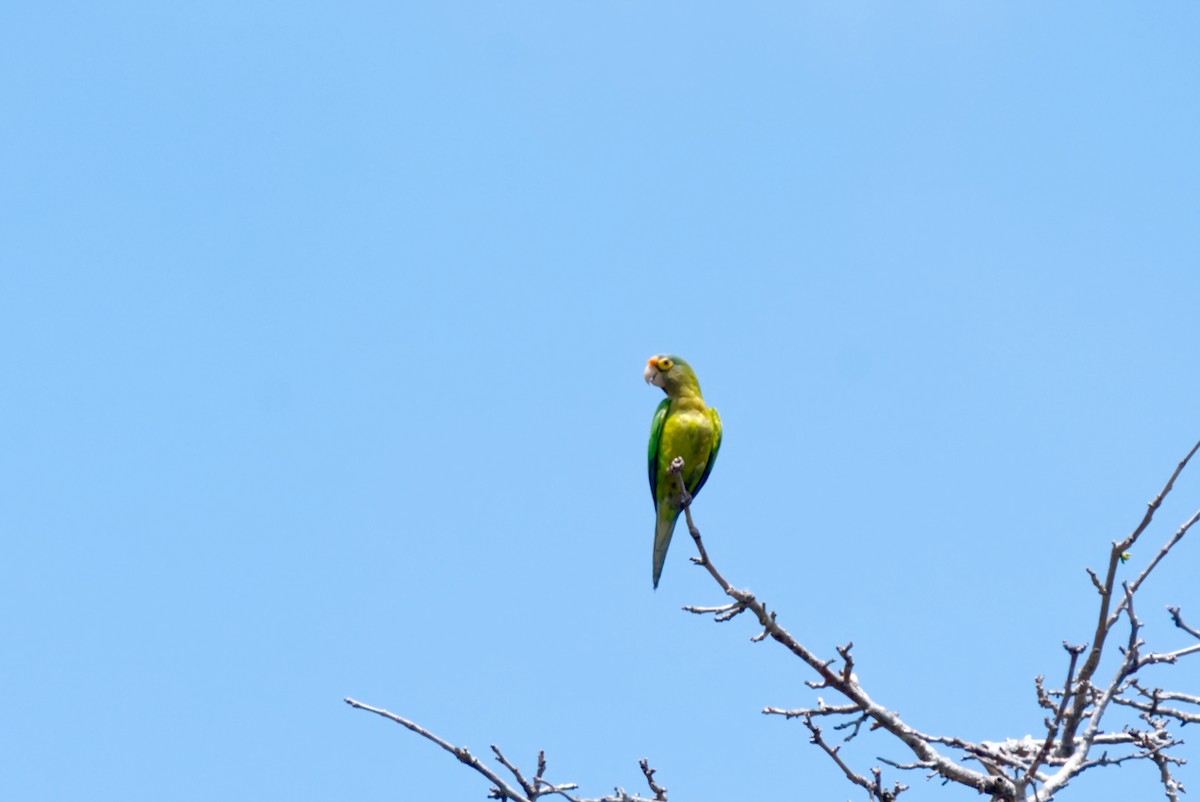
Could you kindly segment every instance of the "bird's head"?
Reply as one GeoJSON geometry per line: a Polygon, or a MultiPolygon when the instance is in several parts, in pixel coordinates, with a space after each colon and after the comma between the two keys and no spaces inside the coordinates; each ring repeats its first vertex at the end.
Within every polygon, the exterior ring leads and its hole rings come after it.
{"type": "Polygon", "coordinates": [[[668,395],[673,397],[685,387],[699,389],[695,375],[690,365],[678,356],[663,354],[659,354],[648,358],[644,372],[644,377],[646,382],[663,389],[668,395]]]}

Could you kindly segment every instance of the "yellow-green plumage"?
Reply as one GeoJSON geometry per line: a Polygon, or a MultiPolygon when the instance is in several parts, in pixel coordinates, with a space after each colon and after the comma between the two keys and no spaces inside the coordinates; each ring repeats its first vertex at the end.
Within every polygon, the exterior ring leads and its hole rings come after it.
{"type": "Polygon", "coordinates": [[[657,587],[675,524],[682,510],[678,483],[668,470],[674,457],[682,457],[684,461],[682,477],[689,494],[694,497],[707,481],[721,444],[722,428],[718,412],[705,404],[695,374],[689,365],[679,357],[662,354],[649,358],[644,376],[646,381],[662,388],[668,397],[657,408],[652,423],[648,454],[649,481],[656,511],[656,522],[653,556],[653,585],[657,587]]]}

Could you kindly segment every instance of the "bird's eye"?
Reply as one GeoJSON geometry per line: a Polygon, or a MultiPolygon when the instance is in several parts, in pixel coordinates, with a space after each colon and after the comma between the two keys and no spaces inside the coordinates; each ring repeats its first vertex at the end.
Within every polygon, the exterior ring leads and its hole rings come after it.
{"type": "Polygon", "coordinates": [[[669,358],[663,358],[658,361],[658,365],[659,369],[664,371],[668,370],[672,367],[673,363],[669,358]]]}

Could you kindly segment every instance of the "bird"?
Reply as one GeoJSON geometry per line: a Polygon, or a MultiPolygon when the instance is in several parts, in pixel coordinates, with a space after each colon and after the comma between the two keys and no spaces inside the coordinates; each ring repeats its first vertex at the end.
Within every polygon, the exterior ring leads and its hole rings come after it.
{"type": "Polygon", "coordinates": [[[648,469],[650,489],[656,512],[656,520],[653,553],[653,586],[658,586],[668,548],[677,520],[683,509],[676,479],[669,472],[672,459],[683,458],[682,478],[689,495],[695,497],[707,481],[720,448],[722,437],[721,419],[716,410],[705,403],[697,378],[691,366],[679,356],[659,354],[648,358],[644,372],[645,381],[662,389],[667,397],[658,405],[652,420],[648,452],[648,469]]]}

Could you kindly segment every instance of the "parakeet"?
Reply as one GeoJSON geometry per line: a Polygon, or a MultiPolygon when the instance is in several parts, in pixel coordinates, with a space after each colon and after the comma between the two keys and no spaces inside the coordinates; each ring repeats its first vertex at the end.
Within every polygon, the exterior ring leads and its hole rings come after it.
{"type": "Polygon", "coordinates": [[[656,511],[656,522],[653,552],[653,585],[657,587],[675,524],[682,510],[678,482],[667,472],[674,457],[682,457],[684,461],[682,477],[688,492],[694,497],[707,481],[720,447],[722,435],[721,421],[717,411],[705,404],[694,372],[688,363],[674,355],[659,354],[648,359],[644,373],[646,382],[662,388],[667,396],[656,409],[652,422],[648,453],[649,482],[656,511]]]}

